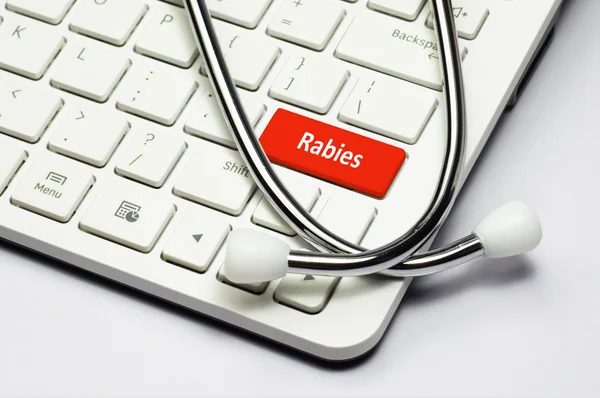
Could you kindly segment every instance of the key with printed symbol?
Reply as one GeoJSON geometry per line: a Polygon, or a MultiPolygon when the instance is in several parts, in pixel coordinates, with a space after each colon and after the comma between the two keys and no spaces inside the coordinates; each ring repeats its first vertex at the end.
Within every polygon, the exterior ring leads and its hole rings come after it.
{"type": "Polygon", "coordinates": [[[5,78],[0,84],[0,132],[30,143],[37,142],[59,110],[62,105],[61,99],[53,93],[49,87],[47,90],[40,90],[29,85],[26,85],[19,81],[13,81],[5,78]]]}
{"type": "MultiPolygon", "coordinates": [[[[489,14],[489,10],[479,1],[467,0],[453,0],[453,13],[455,18],[457,33],[459,37],[471,40],[475,39],[482,27],[489,14]]],[[[433,15],[430,13],[426,22],[427,27],[433,30],[433,15]]]]}
{"type": "Polygon", "coordinates": [[[153,61],[145,63],[137,62],[124,80],[123,87],[117,105],[119,109],[167,126],[173,125],[196,89],[196,83],[189,75],[164,64],[153,61]]]}
{"type": "Polygon", "coordinates": [[[148,9],[142,0],[129,0],[125,1],[113,0],[80,0],[75,7],[70,25],[70,29],[81,34],[112,44],[119,46],[124,45],[148,9]]]}
{"type": "Polygon", "coordinates": [[[258,23],[265,13],[272,1],[273,0],[208,0],[207,5],[212,16],[246,28],[253,29],[258,25],[258,23]]]}
{"type": "Polygon", "coordinates": [[[293,56],[286,64],[271,87],[269,92],[270,96],[278,100],[289,103],[320,114],[324,114],[328,112],[349,76],[348,72],[342,65],[329,61],[298,56],[293,56]]]}
{"type": "Polygon", "coordinates": [[[379,77],[375,79],[361,79],[355,87],[342,109],[339,116],[340,120],[345,122],[377,133],[385,136],[411,144],[416,142],[438,106],[438,101],[435,95],[429,90],[400,80],[384,77],[379,77]]]}
{"type": "Polygon", "coordinates": [[[42,23],[21,17],[17,17],[3,22],[0,26],[0,68],[4,69],[31,79],[40,79],[46,71],[53,60],[63,47],[65,42],[64,38],[53,29],[42,23]]]}
{"type": "MultiPolygon", "coordinates": [[[[293,236],[297,234],[281,217],[264,196],[259,203],[252,216],[252,222],[256,224],[276,231],[289,236],[293,236]]],[[[319,189],[315,187],[294,185],[288,188],[298,202],[305,210],[310,212],[318,199],[321,193],[319,189]]]]}
{"type": "Polygon", "coordinates": [[[144,55],[184,68],[190,67],[197,57],[199,53],[185,12],[182,8],[166,6],[154,11],[142,34],[135,45],[135,50],[144,55]]]}
{"type": "MultiPolygon", "coordinates": [[[[215,142],[233,149],[237,149],[230,132],[223,117],[212,89],[207,87],[203,92],[198,91],[190,104],[189,116],[185,124],[184,129],[186,133],[215,142]]],[[[247,116],[252,126],[256,126],[266,109],[262,103],[256,101],[245,92],[239,91],[238,93],[242,101],[247,116]]]]}
{"type": "Polygon", "coordinates": [[[117,174],[156,188],[161,187],[183,154],[186,148],[185,142],[178,137],[170,134],[156,131],[150,132],[143,130],[138,130],[124,143],[118,156],[118,161],[116,167],[117,174]]]}
{"type": "Polygon", "coordinates": [[[60,154],[67,156],[97,167],[104,167],[129,128],[129,124],[123,119],[114,115],[86,107],[72,109],[59,126],[49,142],[49,149],[60,154]]]}
{"type": "MultiPolygon", "coordinates": [[[[424,86],[438,91],[442,91],[442,81],[440,72],[438,44],[434,32],[424,25],[411,23],[380,14],[372,13],[366,13],[356,18],[352,23],[335,51],[335,56],[343,60],[424,86]]],[[[467,53],[466,47],[459,42],[462,59],[467,53]]]]}
{"type": "MultiPolygon", "coordinates": [[[[245,34],[243,30],[219,21],[215,21],[214,26],[220,41],[222,50],[227,62],[232,78],[237,86],[253,91],[258,89],[269,71],[279,56],[280,52],[279,48],[269,41],[245,34]]],[[[204,64],[201,69],[201,73],[206,76],[207,74],[204,64]]]]}
{"type": "Polygon", "coordinates": [[[361,201],[345,197],[331,196],[317,219],[324,227],[351,243],[359,245],[377,214],[377,212],[375,208],[361,201]]]}
{"type": "Polygon", "coordinates": [[[185,218],[178,227],[176,231],[169,241],[163,252],[163,259],[170,262],[197,272],[204,273],[208,268],[231,230],[231,226],[216,218],[204,216],[186,214],[185,218]]]}
{"type": "Polygon", "coordinates": [[[298,310],[311,314],[316,314],[322,311],[330,298],[340,278],[324,276],[318,276],[294,274],[288,274],[280,282],[275,291],[274,297],[275,301],[298,310]]]}
{"type": "Polygon", "coordinates": [[[256,186],[248,169],[238,152],[211,144],[195,154],[186,166],[184,171],[175,184],[173,191],[175,195],[235,216],[240,215],[256,189],[256,186]]]}
{"type": "Polygon", "coordinates": [[[83,166],[70,161],[60,161],[55,158],[46,156],[37,160],[26,173],[24,178],[14,192],[11,198],[12,204],[62,223],[68,222],[95,181],[93,175],[83,166]]]}
{"type": "Polygon", "coordinates": [[[129,60],[114,48],[89,40],[74,42],[70,42],[61,57],[56,73],[52,77],[51,84],[58,88],[87,98],[99,102],[105,102],[129,67],[129,60]]]}
{"type": "Polygon", "coordinates": [[[81,230],[143,253],[149,253],[153,248],[166,227],[176,212],[175,206],[167,200],[153,194],[150,189],[124,180],[113,180],[102,188],[85,213],[79,225],[81,230]]]}
{"type": "Polygon", "coordinates": [[[342,20],[345,14],[344,8],[334,2],[325,2],[322,0],[284,0],[272,21],[267,28],[267,33],[272,36],[315,50],[320,51],[324,49],[342,20]]]}
{"type": "Polygon", "coordinates": [[[18,170],[25,161],[27,157],[27,155],[25,151],[19,147],[9,142],[0,141],[0,196],[2,194],[18,170]]]}
{"type": "Polygon", "coordinates": [[[6,6],[8,9],[51,24],[56,24],[60,23],[70,8],[73,4],[75,0],[6,0],[6,6]]]}
{"type": "Polygon", "coordinates": [[[424,5],[426,0],[405,0],[401,1],[395,0],[369,0],[368,5],[372,9],[410,21],[414,21],[418,16],[424,5]]]}

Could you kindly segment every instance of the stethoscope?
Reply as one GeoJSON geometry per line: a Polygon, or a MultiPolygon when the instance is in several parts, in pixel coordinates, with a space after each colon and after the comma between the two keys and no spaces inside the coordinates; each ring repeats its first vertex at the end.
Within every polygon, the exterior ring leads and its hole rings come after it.
{"type": "Polygon", "coordinates": [[[340,277],[357,276],[379,273],[396,277],[415,277],[444,271],[484,255],[494,258],[508,257],[532,250],[541,242],[542,232],[540,222],[534,211],[521,202],[509,202],[494,211],[478,224],[471,234],[439,249],[418,253],[432,238],[448,216],[456,198],[463,174],[466,131],[464,89],[451,0],[430,0],[439,46],[442,78],[444,82],[444,98],[447,110],[446,127],[448,134],[444,161],[434,196],[423,216],[409,231],[392,242],[375,249],[367,250],[342,239],[321,226],[294,198],[276,175],[247,118],[219,45],[205,0],[184,0],[208,75],[226,121],[239,150],[257,185],[274,208],[297,233],[321,252],[291,251],[287,243],[269,234],[249,229],[236,229],[230,235],[226,246],[224,272],[228,279],[237,283],[256,283],[279,279],[289,273],[340,277]]]}

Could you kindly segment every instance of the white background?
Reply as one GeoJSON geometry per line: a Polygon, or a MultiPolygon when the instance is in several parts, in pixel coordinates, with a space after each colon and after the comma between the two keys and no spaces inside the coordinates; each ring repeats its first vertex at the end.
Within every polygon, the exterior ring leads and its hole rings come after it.
{"type": "Polygon", "coordinates": [[[350,366],[326,366],[278,347],[99,280],[0,242],[0,396],[327,396],[511,396],[538,395],[551,396],[600,395],[600,261],[599,257],[600,185],[600,91],[599,0],[573,0],[567,3],[553,43],[517,107],[503,119],[469,180],[438,242],[446,242],[467,232],[487,212],[508,199],[521,198],[537,210],[543,222],[545,236],[540,248],[527,256],[500,261],[479,261],[443,275],[424,278],[413,283],[379,348],[366,359],[350,366]]]}

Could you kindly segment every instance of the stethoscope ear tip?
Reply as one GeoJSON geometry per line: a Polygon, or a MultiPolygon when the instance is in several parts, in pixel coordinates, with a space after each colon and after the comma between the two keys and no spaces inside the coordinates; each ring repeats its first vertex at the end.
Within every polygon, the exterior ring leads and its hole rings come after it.
{"type": "Polygon", "coordinates": [[[486,256],[493,258],[498,258],[507,257],[524,253],[529,251],[538,246],[542,238],[542,229],[540,221],[536,213],[530,207],[523,203],[518,201],[512,201],[506,203],[493,211],[477,225],[473,232],[481,241],[485,251],[486,256]]]}
{"type": "Polygon", "coordinates": [[[284,277],[288,270],[288,256],[290,252],[290,248],[288,244],[280,239],[266,233],[251,229],[235,229],[228,237],[225,253],[225,259],[222,271],[225,277],[234,283],[243,284],[260,283],[275,280],[284,277]]]}

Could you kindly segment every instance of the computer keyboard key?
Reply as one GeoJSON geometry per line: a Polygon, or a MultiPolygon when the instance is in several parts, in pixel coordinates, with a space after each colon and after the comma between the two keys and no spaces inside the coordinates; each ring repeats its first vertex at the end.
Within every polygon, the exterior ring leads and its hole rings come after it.
{"type": "Polygon", "coordinates": [[[49,142],[49,149],[58,153],[97,167],[104,167],[107,163],[129,128],[129,124],[123,119],[113,114],[86,107],[73,107],[58,127],[49,142]]]}
{"type": "MultiPolygon", "coordinates": [[[[264,196],[259,203],[252,216],[252,222],[258,225],[281,233],[290,236],[296,235],[296,233],[281,217],[264,196]]],[[[310,212],[318,199],[321,193],[318,188],[304,185],[293,185],[288,188],[297,201],[305,210],[310,212]]]]}
{"type": "Polygon", "coordinates": [[[1,141],[0,144],[0,196],[2,194],[18,170],[25,161],[27,157],[27,155],[25,151],[19,147],[8,142],[1,141]]]}
{"type": "MultiPolygon", "coordinates": [[[[215,142],[233,149],[237,149],[232,136],[227,126],[217,102],[214,93],[210,87],[209,89],[206,81],[207,89],[203,91],[198,91],[190,103],[189,116],[185,124],[184,130],[189,134],[215,142]]],[[[265,112],[265,108],[263,104],[257,101],[245,92],[240,90],[238,93],[242,100],[246,114],[252,126],[256,125],[265,112]]]]}
{"type": "Polygon", "coordinates": [[[147,10],[147,7],[142,0],[129,0],[125,1],[111,0],[80,0],[75,7],[70,25],[70,29],[81,34],[115,45],[120,46],[124,45],[136,27],[143,17],[147,10]]]}
{"type": "Polygon", "coordinates": [[[174,187],[175,195],[235,216],[240,215],[256,189],[256,186],[248,169],[241,158],[238,152],[211,144],[208,144],[200,151],[195,153],[177,182],[174,187]]]}
{"type": "Polygon", "coordinates": [[[153,61],[145,63],[137,62],[125,78],[117,107],[122,110],[167,126],[173,125],[196,89],[196,83],[190,76],[175,68],[153,61]]]}
{"type": "Polygon", "coordinates": [[[36,80],[41,78],[64,45],[65,41],[60,33],[42,23],[26,18],[11,18],[0,25],[0,68],[36,80]]]}
{"type": "MultiPolygon", "coordinates": [[[[258,89],[280,54],[280,49],[270,41],[254,36],[250,36],[241,29],[219,21],[215,21],[214,25],[225,57],[232,77],[237,86],[253,91],[258,89]]],[[[203,75],[207,74],[204,64],[201,69],[203,75]]]]}
{"type": "Polygon", "coordinates": [[[0,132],[30,143],[37,142],[59,110],[62,105],[60,98],[55,95],[50,88],[41,90],[23,82],[15,80],[4,79],[0,84],[0,132]]]}
{"type": "MultiPolygon", "coordinates": [[[[423,24],[410,23],[381,14],[367,13],[356,18],[351,24],[337,48],[334,54],[340,59],[440,91],[442,90],[442,82],[440,70],[438,45],[433,30],[429,29],[423,24]]],[[[459,44],[462,57],[466,56],[467,50],[463,45],[459,44]]]]}
{"type": "Polygon", "coordinates": [[[424,5],[427,0],[405,0],[401,1],[395,0],[369,0],[368,5],[372,9],[398,17],[409,21],[413,21],[417,18],[424,5]]]}
{"type": "Polygon", "coordinates": [[[349,76],[349,72],[340,64],[326,60],[301,56],[293,56],[286,64],[271,87],[269,92],[270,96],[278,100],[321,114],[327,113],[349,76]]]}
{"type": "Polygon", "coordinates": [[[318,276],[294,274],[288,274],[280,282],[275,291],[274,297],[275,301],[285,305],[310,314],[316,314],[322,311],[328,301],[333,293],[335,287],[339,281],[339,278],[323,276],[318,276]]]}
{"type": "Polygon", "coordinates": [[[26,173],[24,178],[17,187],[11,198],[12,204],[63,223],[68,222],[95,181],[93,175],[82,165],[78,165],[71,161],[60,161],[49,156],[37,159],[26,173]]]}
{"type": "Polygon", "coordinates": [[[116,167],[116,172],[120,175],[153,187],[158,188],[162,186],[183,154],[186,148],[185,142],[177,136],[165,132],[142,130],[138,130],[124,142],[118,155],[118,161],[116,167]]]}
{"type": "Polygon", "coordinates": [[[360,244],[369,227],[378,213],[373,206],[350,197],[331,196],[317,219],[324,227],[353,244],[360,244]]]}
{"type": "Polygon", "coordinates": [[[323,122],[282,109],[277,109],[260,138],[261,145],[271,162],[314,177],[378,198],[384,198],[406,159],[406,152],[401,148],[381,142],[323,122]]]}
{"type": "MultiPolygon", "coordinates": [[[[489,14],[489,10],[484,6],[482,2],[470,0],[453,0],[453,11],[455,18],[457,33],[459,37],[471,40],[476,38],[489,14]]],[[[433,29],[433,15],[430,13],[426,22],[427,27],[433,29]]]]}
{"type": "Polygon", "coordinates": [[[364,78],[360,80],[345,103],[338,118],[345,122],[409,144],[415,144],[438,106],[438,98],[429,90],[403,81],[382,76],[371,79],[364,78]]]}
{"type": "Polygon", "coordinates": [[[201,273],[206,272],[226,238],[231,230],[230,225],[217,219],[204,216],[186,214],[183,220],[169,241],[163,252],[163,259],[170,262],[178,265],[201,273]]]}
{"type": "Polygon", "coordinates": [[[207,5],[212,16],[246,28],[253,29],[256,27],[268,8],[272,1],[273,0],[208,0],[207,5]]]}
{"type": "Polygon", "coordinates": [[[345,14],[344,8],[338,2],[318,0],[284,0],[267,29],[267,33],[272,36],[315,50],[320,51],[324,49],[342,20],[345,14]]]}
{"type": "Polygon", "coordinates": [[[129,67],[131,62],[119,51],[102,43],[87,40],[85,41],[71,42],[67,44],[67,48],[61,56],[56,71],[52,77],[51,84],[58,88],[98,102],[105,102],[129,67]]]}
{"type": "Polygon", "coordinates": [[[146,253],[151,251],[176,211],[174,205],[160,196],[155,195],[150,189],[124,180],[116,180],[104,185],[85,213],[79,225],[81,230],[135,250],[146,253]]]}
{"type": "Polygon", "coordinates": [[[144,55],[184,68],[190,67],[197,57],[199,53],[189,24],[185,10],[177,7],[170,6],[166,6],[152,11],[153,13],[142,34],[135,45],[135,50],[144,55]]]}
{"type": "Polygon", "coordinates": [[[60,23],[70,8],[73,4],[75,0],[6,0],[6,7],[10,10],[32,17],[51,24],[56,24],[60,23]]]}

